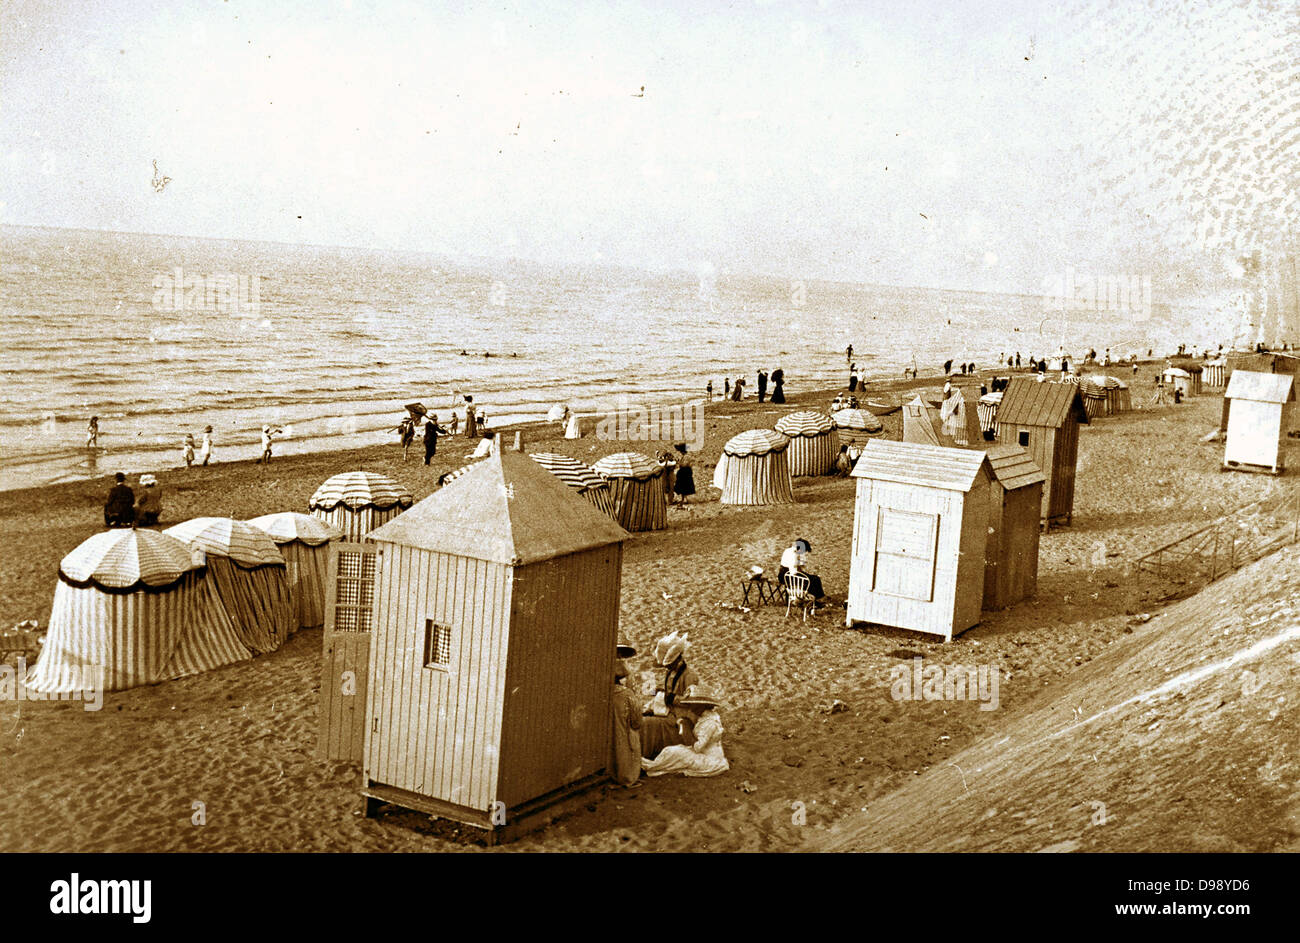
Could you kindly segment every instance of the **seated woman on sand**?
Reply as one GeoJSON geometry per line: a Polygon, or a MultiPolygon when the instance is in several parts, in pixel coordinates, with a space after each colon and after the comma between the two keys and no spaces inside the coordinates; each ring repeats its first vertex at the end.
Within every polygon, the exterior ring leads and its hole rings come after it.
{"type": "Polygon", "coordinates": [[[699,682],[695,672],[686,665],[685,656],[691,646],[687,633],[679,634],[675,631],[663,637],[656,643],[654,654],[656,662],[664,671],[663,681],[658,685],[654,698],[645,704],[641,733],[642,757],[654,758],[665,746],[690,742],[690,730],[683,732],[675,706],[678,699],[699,682]]]}
{"type": "Polygon", "coordinates": [[[811,570],[809,560],[811,545],[805,538],[798,538],[783,552],[777,578],[788,586],[786,579],[787,574],[803,575],[809,579],[809,592],[816,601],[824,598],[824,591],[820,577],[811,570]]]}
{"type": "Polygon", "coordinates": [[[142,491],[137,508],[137,523],[144,526],[157,525],[162,510],[161,489],[155,476],[151,474],[145,474],[140,477],[140,483],[142,491]]]}
{"type": "Polygon", "coordinates": [[[666,746],[654,759],[642,759],[642,766],[649,777],[677,773],[692,777],[708,777],[718,775],[730,769],[722,745],[723,726],[717,710],[721,702],[714,694],[692,686],[685,696],[677,700],[678,709],[683,715],[683,728],[686,716],[691,720],[692,742],[666,746]]]}

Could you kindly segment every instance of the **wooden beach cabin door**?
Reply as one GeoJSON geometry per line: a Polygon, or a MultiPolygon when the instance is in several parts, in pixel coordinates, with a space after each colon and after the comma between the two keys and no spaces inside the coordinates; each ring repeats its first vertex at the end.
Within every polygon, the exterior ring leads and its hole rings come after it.
{"type": "Polygon", "coordinates": [[[879,507],[877,520],[873,586],[874,591],[925,604],[933,602],[938,528],[938,515],[913,511],[879,507]]]}
{"type": "Polygon", "coordinates": [[[363,756],[368,671],[376,574],[379,558],[377,544],[340,542],[332,545],[328,567],[322,663],[318,755],[325,760],[361,763],[363,756]]]}

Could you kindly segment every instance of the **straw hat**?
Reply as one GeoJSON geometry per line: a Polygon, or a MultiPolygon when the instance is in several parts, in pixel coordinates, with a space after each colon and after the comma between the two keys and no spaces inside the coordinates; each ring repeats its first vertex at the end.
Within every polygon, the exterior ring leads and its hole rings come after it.
{"type": "Polygon", "coordinates": [[[674,702],[675,706],[707,708],[726,707],[725,703],[721,699],[711,688],[699,685],[692,685],[684,696],[676,698],[674,702]]]}
{"type": "Polygon", "coordinates": [[[637,649],[624,637],[620,637],[616,646],[616,655],[621,659],[627,658],[635,656],[637,649]]]}
{"type": "Polygon", "coordinates": [[[689,651],[691,644],[688,638],[688,633],[679,634],[675,631],[658,640],[655,646],[654,652],[656,663],[666,668],[689,651]]]}

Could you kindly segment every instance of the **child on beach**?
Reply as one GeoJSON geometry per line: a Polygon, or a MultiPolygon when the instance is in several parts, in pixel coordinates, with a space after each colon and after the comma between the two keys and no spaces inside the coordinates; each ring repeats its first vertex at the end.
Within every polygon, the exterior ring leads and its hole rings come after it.
{"type": "Polygon", "coordinates": [[[99,421],[97,416],[92,416],[88,423],[86,445],[89,448],[98,448],[99,421]]]}
{"type": "Polygon", "coordinates": [[[212,437],[213,429],[212,425],[207,425],[203,431],[201,447],[199,454],[200,464],[204,466],[208,465],[212,457],[213,447],[212,437]]]}
{"type": "Polygon", "coordinates": [[[259,464],[269,464],[272,457],[273,436],[283,433],[281,429],[268,426],[263,426],[261,438],[262,454],[259,460],[259,464]]]}
{"type": "Polygon", "coordinates": [[[187,468],[192,467],[195,459],[195,442],[192,434],[186,434],[183,445],[183,458],[187,468]]]}
{"type": "Polygon", "coordinates": [[[144,526],[157,525],[162,510],[161,499],[161,489],[155,476],[151,474],[143,474],[139,480],[143,490],[137,508],[137,523],[144,526]]]}
{"type": "Polygon", "coordinates": [[[641,713],[633,693],[624,685],[629,673],[628,668],[620,657],[615,664],[614,689],[611,701],[613,716],[613,767],[615,781],[628,788],[637,786],[641,771],[641,744],[640,739],[641,713]]]}

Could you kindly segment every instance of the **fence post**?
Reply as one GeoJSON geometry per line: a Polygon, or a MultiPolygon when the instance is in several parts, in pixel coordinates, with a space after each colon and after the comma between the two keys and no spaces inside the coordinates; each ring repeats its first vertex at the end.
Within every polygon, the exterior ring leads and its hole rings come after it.
{"type": "Polygon", "coordinates": [[[1214,533],[1214,543],[1212,557],[1212,561],[1210,573],[1210,581],[1213,582],[1217,577],[1217,553],[1219,542],[1219,530],[1216,526],[1214,533]]]}

